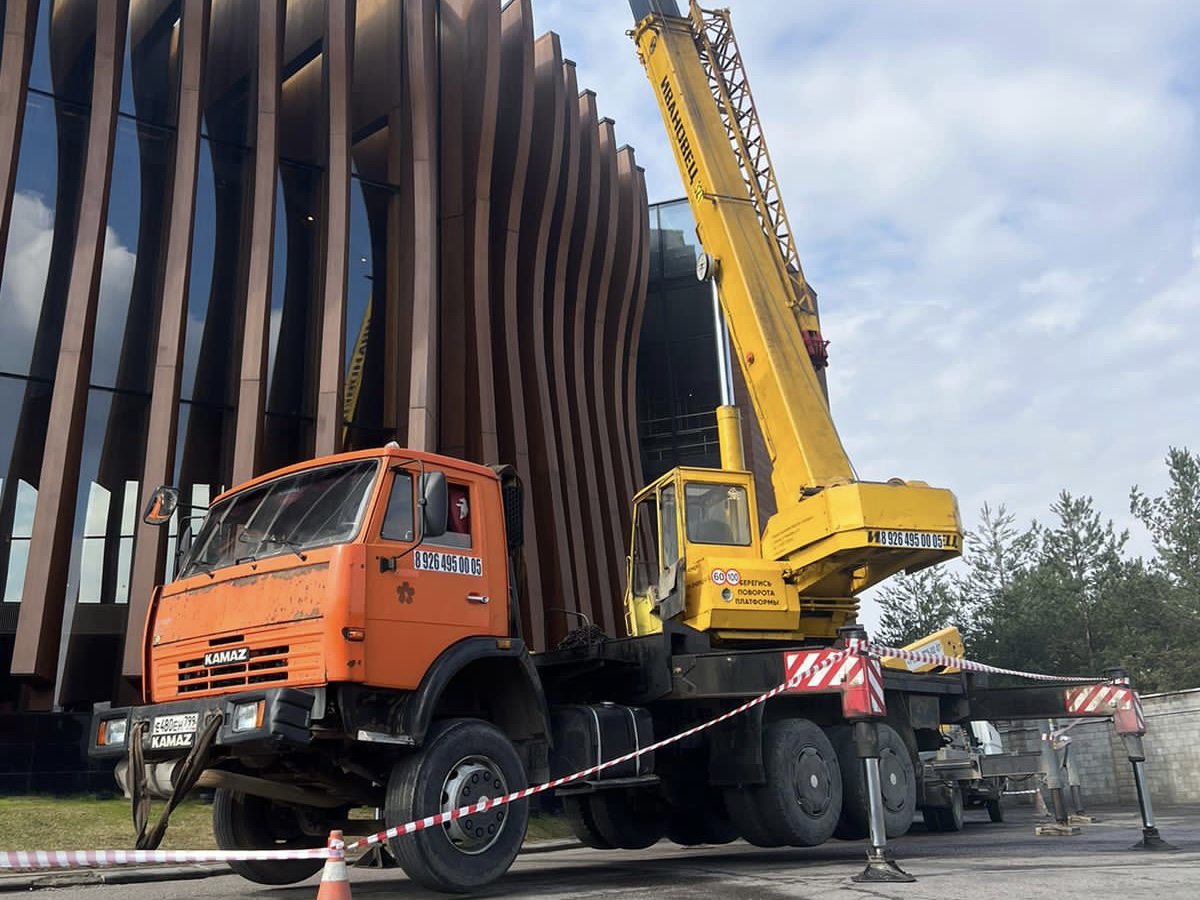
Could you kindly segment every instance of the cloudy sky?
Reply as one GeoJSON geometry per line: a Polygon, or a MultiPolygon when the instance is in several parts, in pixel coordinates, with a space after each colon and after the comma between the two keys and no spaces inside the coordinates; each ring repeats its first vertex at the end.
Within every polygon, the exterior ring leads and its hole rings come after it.
{"type": "MultiPolygon", "coordinates": [[[[1048,507],[1060,490],[1093,497],[1102,514],[1131,531],[1131,550],[1148,553],[1150,541],[1128,514],[1128,491],[1135,483],[1156,494],[1166,486],[1164,458],[1170,445],[1200,451],[1200,72],[1200,3],[1009,0],[1003,3],[726,0],[808,277],[820,295],[824,335],[831,340],[830,389],[836,423],[861,478],[920,478],[956,491],[967,527],[974,527],[982,503],[1004,504],[1022,520],[1050,521],[1048,507]]],[[[579,83],[597,90],[600,113],[616,119],[619,140],[634,146],[647,174],[651,202],[684,196],[653,96],[626,33],[632,23],[626,4],[617,0],[534,0],[536,29],[560,32],[565,54],[578,63],[579,83]]]]}

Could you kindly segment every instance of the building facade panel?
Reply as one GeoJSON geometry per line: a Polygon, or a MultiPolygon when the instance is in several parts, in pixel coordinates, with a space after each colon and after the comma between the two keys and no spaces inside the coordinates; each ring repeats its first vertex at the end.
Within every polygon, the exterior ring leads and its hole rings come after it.
{"type": "Polygon", "coordinates": [[[646,251],[645,190],[630,150],[620,150],[590,91],[582,94],[553,34],[534,39],[532,0],[409,0],[8,0],[0,49],[0,120],[14,137],[0,153],[0,316],[0,412],[11,425],[0,436],[0,711],[85,710],[98,700],[132,701],[140,688],[142,624],[155,584],[172,573],[188,528],[154,529],[139,522],[141,505],[157,483],[177,483],[190,513],[242,479],[318,454],[397,441],[486,463],[514,463],[527,486],[523,629],[534,647],[550,646],[579,624],[564,608],[619,633],[628,495],[636,486],[636,436],[628,432],[620,354],[630,352],[640,312],[646,251]]]}
{"type": "Polygon", "coordinates": [[[563,158],[565,104],[562,54],[557,34],[539,36],[533,47],[533,91],[530,130],[539,140],[531,141],[521,218],[517,228],[516,281],[517,305],[515,322],[521,362],[520,381],[526,412],[531,484],[551,485],[551,489],[530,493],[528,506],[538,545],[542,595],[556,600],[542,604],[542,627],[552,636],[566,633],[569,615],[549,608],[577,611],[570,533],[564,528],[567,518],[555,426],[554,403],[557,393],[551,381],[552,344],[548,340],[551,289],[546,277],[552,237],[551,227],[563,158]]]}

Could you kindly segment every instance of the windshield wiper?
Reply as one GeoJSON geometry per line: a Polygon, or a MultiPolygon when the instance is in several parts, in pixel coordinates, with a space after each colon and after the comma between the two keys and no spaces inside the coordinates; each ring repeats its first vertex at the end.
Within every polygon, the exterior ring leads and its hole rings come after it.
{"type": "Polygon", "coordinates": [[[303,552],[302,545],[288,538],[277,535],[268,535],[258,539],[252,536],[248,537],[244,534],[238,537],[239,542],[255,544],[253,553],[236,559],[234,564],[240,564],[246,562],[257,562],[258,554],[265,545],[276,544],[283,546],[292,552],[302,561],[307,561],[307,555],[303,552]]]}
{"type": "Polygon", "coordinates": [[[302,547],[299,543],[292,541],[291,539],[279,537],[273,537],[268,539],[272,542],[281,544],[290,550],[302,561],[307,561],[307,555],[303,552],[302,547]]]}

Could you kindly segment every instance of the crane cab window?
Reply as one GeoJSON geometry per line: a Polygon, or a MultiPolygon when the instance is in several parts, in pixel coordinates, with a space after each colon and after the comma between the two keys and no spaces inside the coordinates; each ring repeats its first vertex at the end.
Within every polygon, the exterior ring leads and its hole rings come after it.
{"type": "Polygon", "coordinates": [[[632,592],[636,595],[645,595],[652,586],[657,586],[663,571],[679,560],[679,540],[677,531],[675,487],[669,484],[660,491],[641,500],[635,508],[634,538],[632,552],[632,592]]]}
{"type": "Polygon", "coordinates": [[[748,492],[744,486],[728,484],[692,482],[685,485],[686,531],[688,541],[694,543],[734,546],[749,546],[751,538],[748,492]]]}
{"type": "Polygon", "coordinates": [[[447,530],[443,535],[427,538],[425,542],[431,545],[467,549],[472,549],[472,510],[469,486],[451,482],[447,486],[449,508],[447,520],[447,530]]]}

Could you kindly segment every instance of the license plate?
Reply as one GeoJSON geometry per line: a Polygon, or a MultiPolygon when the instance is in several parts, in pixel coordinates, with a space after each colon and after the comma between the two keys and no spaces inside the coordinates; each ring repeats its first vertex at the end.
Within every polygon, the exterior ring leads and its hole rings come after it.
{"type": "Polygon", "coordinates": [[[158,716],[151,722],[150,750],[188,749],[194,745],[199,716],[198,712],[158,716]]]}
{"type": "Polygon", "coordinates": [[[195,732],[198,725],[198,713],[179,714],[158,716],[153,719],[151,730],[151,736],[175,735],[195,732]]]}

